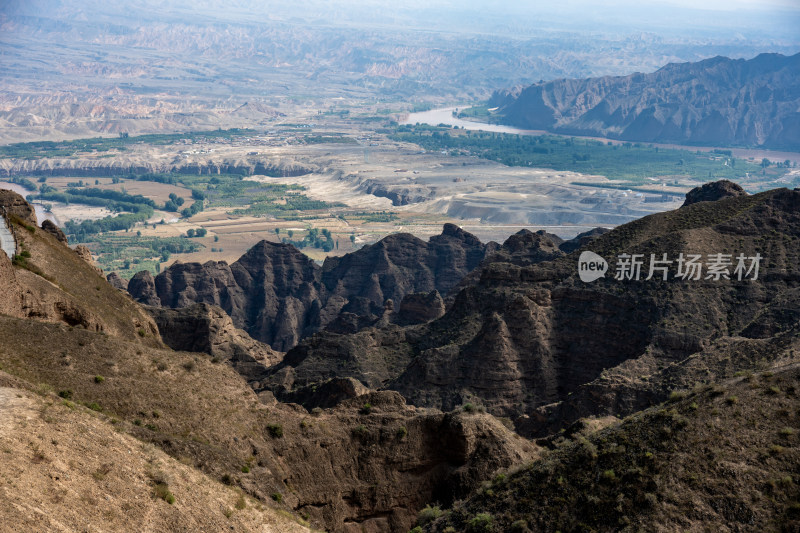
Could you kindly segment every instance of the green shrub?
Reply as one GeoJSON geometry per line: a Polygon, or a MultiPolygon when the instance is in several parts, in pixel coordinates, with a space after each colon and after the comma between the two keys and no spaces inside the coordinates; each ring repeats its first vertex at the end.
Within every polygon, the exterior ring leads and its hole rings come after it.
{"type": "Polygon", "coordinates": [[[614,470],[612,469],[608,469],[603,472],[601,476],[603,480],[607,481],[612,482],[616,481],[616,475],[614,470]]]}
{"type": "Polygon", "coordinates": [[[442,511],[439,506],[432,506],[428,505],[420,511],[419,511],[417,519],[417,525],[423,526],[434,520],[438,518],[442,515],[442,511]]]}
{"type": "Polygon", "coordinates": [[[479,513],[468,522],[467,529],[468,533],[491,533],[494,529],[493,524],[495,523],[492,515],[488,513],[479,513]]]}
{"type": "Polygon", "coordinates": [[[105,379],[104,377],[100,375],[96,375],[94,378],[94,382],[100,384],[98,383],[102,383],[106,380],[105,379]]]}
{"type": "Polygon", "coordinates": [[[514,533],[526,533],[530,531],[527,522],[524,520],[517,520],[510,525],[510,531],[514,533]]]}
{"type": "Polygon", "coordinates": [[[276,492],[271,494],[271,497],[275,502],[280,503],[282,502],[282,494],[278,492],[276,492]]]}
{"type": "Polygon", "coordinates": [[[158,483],[154,488],[154,496],[161,499],[165,501],[171,505],[175,503],[175,496],[171,492],[168,487],[167,483],[158,483]]]}
{"type": "Polygon", "coordinates": [[[267,425],[268,433],[274,438],[280,438],[284,435],[283,429],[281,424],[275,423],[271,423],[267,425]]]}
{"type": "Polygon", "coordinates": [[[94,411],[98,411],[98,412],[102,410],[101,406],[97,403],[96,402],[92,402],[87,405],[88,408],[94,411]]]}
{"type": "Polygon", "coordinates": [[[73,391],[70,389],[66,389],[58,392],[58,396],[62,398],[67,400],[72,399],[73,395],[73,391]]]}
{"type": "Polygon", "coordinates": [[[250,468],[248,465],[244,465],[241,467],[241,471],[244,473],[248,473],[250,472],[250,468]]]}
{"type": "Polygon", "coordinates": [[[243,494],[240,493],[236,503],[234,507],[238,510],[242,510],[246,508],[246,501],[243,494]]]}
{"type": "Polygon", "coordinates": [[[681,391],[675,390],[670,393],[669,398],[669,402],[671,403],[679,401],[685,398],[687,396],[686,395],[685,391],[681,391]]]}
{"type": "Polygon", "coordinates": [[[407,428],[404,426],[400,426],[402,427],[399,427],[396,433],[397,437],[400,439],[402,439],[406,437],[408,433],[407,428]]]}
{"type": "Polygon", "coordinates": [[[365,403],[363,407],[361,408],[360,413],[366,415],[370,414],[370,413],[372,409],[372,405],[369,403],[365,403]]]}

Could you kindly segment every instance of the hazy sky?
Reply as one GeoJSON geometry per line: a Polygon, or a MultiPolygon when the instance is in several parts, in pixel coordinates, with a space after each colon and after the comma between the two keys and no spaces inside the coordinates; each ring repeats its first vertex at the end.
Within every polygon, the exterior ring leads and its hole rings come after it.
{"type": "Polygon", "coordinates": [[[353,23],[378,27],[385,25],[403,28],[425,28],[505,34],[513,30],[520,37],[535,36],[538,31],[548,29],[619,34],[655,33],[663,36],[676,35],[687,39],[724,38],[725,34],[750,39],[776,39],[782,42],[800,43],[800,0],[556,0],[403,0],[221,0],[25,0],[0,0],[0,13],[31,15],[51,18],[70,17],[77,12],[96,20],[104,13],[111,22],[117,17],[130,17],[141,20],[174,22],[200,16],[221,21],[297,20],[323,24],[353,23]]]}
{"type": "Polygon", "coordinates": [[[772,10],[776,8],[784,8],[800,10],[800,1],[796,0],[705,0],[701,1],[681,0],[662,0],[647,2],[653,4],[669,4],[687,7],[700,8],[719,10],[753,9],[758,10],[772,10]]]}

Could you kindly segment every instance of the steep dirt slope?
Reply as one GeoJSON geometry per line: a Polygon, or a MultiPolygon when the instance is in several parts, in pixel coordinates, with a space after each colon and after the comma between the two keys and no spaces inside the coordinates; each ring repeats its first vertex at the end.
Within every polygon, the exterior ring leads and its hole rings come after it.
{"type": "Polygon", "coordinates": [[[0,311],[11,316],[36,318],[40,320],[57,321],[132,340],[148,346],[162,346],[155,323],[139,306],[123,293],[110,286],[98,270],[63,242],[58,235],[37,227],[35,215],[22,197],[10,191],[3,191],[0,206],[9,210],[9,221],[16,240],[17,252],[12,262],[5,254],[0,254],[0,311]],[[14,206],[27,206],[31,212],[27,217],[23,208],[14,206]]]}
{"type": "Polygon", "coordinates": [[[779,359],[796,361],[714,385],[674,394],[668,403],[631,416],[619,425],[587,437],[578,431],[552,441],[553,450],[542,459],[508,476],[501,476],[437,520],[424,526],[425,531],[535,532],[554,531],[796,531],[800,525],[800,492],[797,466],[800,462],[800,404],[797,387],[800,371],[796,352],[800,346],[796,337],[779,359]]]}
{"type": "Polygon", "coordinates": [[[0,531],[172,531],[185,530],[210,532],[228,530],[268,533],[310,532],[286,513],[281,513],[213,479],[167,455],[156,447],[118,431],[108,417],[42,391],[38,394],[23,388],[7,387],[15,381],[0,371],[0,450],[4,457],[0,466],[0,531]]]}
{"type": "Polygon", "coordinates": [[[430,499],[449,502],[462,497],[498,469],[529,460],[535,452],[534,447],[488,415],[420,410],[407,405],[396,392],[364,394],[331,410],[310,413],[294,405],[279,404],[266,395],[259,400],[241,376],[224,363],[214,363],[209,355],[150,348],[78,327],[0,316],[0,368],[41,390],[52,391],[114,418],[117,430],[157,446],[179,461],[197,468],[210,477],[242,488],[245,492],[265,503],[278,498],[283,508],[308,518],[314,526],[334,531],[405,531],[410,527],[418,510],[430,499]]]}

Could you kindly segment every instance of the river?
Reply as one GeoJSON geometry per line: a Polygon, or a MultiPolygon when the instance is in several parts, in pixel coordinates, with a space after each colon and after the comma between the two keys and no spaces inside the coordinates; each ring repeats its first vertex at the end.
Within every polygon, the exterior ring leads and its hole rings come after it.
{"type": "MultiPolygon", "coordinates": [[[[526,135],[540,135],[550,133],[542,130],[527,130],[504,125],[490,124],[461,119],[453,116],[453,111],[457,109],[465,109],[470,106],[456,106],[409,114],[398,122],[402,125],[426,124],[435,126],[441,124],[460,127],[467,130],[526,135]]],[[[717,149],[731,150],[732,154],[737,158],[759,160],[766,158],[773,162],[781,162],[788,160],[800,165],[800,153],[767,150],[761,149],[750,149],[719,147],[708,147],[655,143],[642,143],[663,148],[707,152],[717,149]]],[[[629,141],[624,141],[599,137],[572,136],[578,138],[586,138],[614,144],[621,144],[629,141]]]]}

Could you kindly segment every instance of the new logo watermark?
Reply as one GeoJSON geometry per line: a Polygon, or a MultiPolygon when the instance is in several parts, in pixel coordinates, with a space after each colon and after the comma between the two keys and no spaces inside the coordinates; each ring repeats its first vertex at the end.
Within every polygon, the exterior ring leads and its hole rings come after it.
{"type": "MultiPolygon", "coordinates": [[[[649,262],[644,254],[632,254],[622,253],[617,256],[614,280],[640,280],[646,272],[645,280],[656,278],[663,280],[673,279],[688,280],[710,280],[714,281],[735,279],[739,281],[748,279],[758,280],[760,265],[763,258],[758,252],[753,256],[747,256],[743,253],[735,254],[718,253],[705,255],[681,253],[671,259],[667,253],[649,255],[649,262]]],[[[583,251],[578,259],[578,271],[581,281],[588,283],[604,277],[609,267],[608,262],[602,257],[592,251],[583,251]]]]}
{"type": "Polygon", "coordinates": [[[604,258],[590,251],[583,251],[579,258],[579,275],[581,280],[588,283],[596,280],[604,276],[608,269],[608,264],[604,258]]]}

